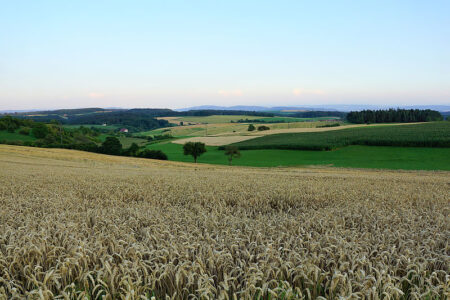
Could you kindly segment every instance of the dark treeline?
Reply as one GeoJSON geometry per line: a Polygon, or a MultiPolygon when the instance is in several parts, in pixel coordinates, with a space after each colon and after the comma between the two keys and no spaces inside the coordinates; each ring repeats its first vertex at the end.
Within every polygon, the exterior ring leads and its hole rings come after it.
{"type": "Polygon", "coordinates": [[[367,123],[399,123],[420,122],[424,122],[439,121],[443,120],[442,115],[437,111],[426,109],[428,110],[410,109],[412,110],[398,109],[390,109],[388,110],[373,110],[353,111],[347,114],[347,120],[352,123],[356,123],[360,124],[367,123]]]}
{"type": "Polygon", "coordinates": [[[160,150],[141,149],[136,143],[132,143],[129,148],[123,148],[118,138],[114,137],[107,137],[103,143],[95,148],[91,149],[91,152],[94,152],[111,155],[126,156],[145,158],[157,159],[162,160],[168,160],[167,155],[160,150]]]}
{"type": "Polygon", "coordinates": [[[112,125],[120,125],[126,127],[131,131],[135,132],[155,129],[164,127],[173,126],[167,120],[157,119],[155,117],[180,116],[199,116],[222,115],[238,115],[242,114],[251,116],[258,115],[271,116],[274,114],[270,114],[255,112],[233,111],[211,110],[201,110],[182,112],[173,111],[168,109],[131,109],[126,111],[118,111],[107,113],[97,114],[87,114],[72,118],[67,121],[68,124],[93,124],[100,125],[105,123],[112,125]]]}
{"type": "MultiPolygon", "coordinates": [[[[46,115],[50,114],[57,115],[77,115],[91,113],[97,113],[108,112],[122,110],[124,109],[113,109],[93,108],[81,108],[79,109],[60,109],[54,110],[38,111],[31,113],[31,114],[42,115],[46,115]]],[[[18,115],[30,114],[30,113],[30,112],[23,113],[22,111],[22,113],[18,113],[18,115]]]]}
{"type": "Polygon", "coordinates": [[[89,108],[85,109],[70,109],[29,113],[25,113],[14,115],[14,117],[31,119],[40,122],[48,122],[55,120],[63,124],[96,125],[100,125],[105,124],[125,127],[131,132],[135,132],[151,130],[159,128],[173,126],[167,120],[155,119],[158,117],[191,116],[231,115],[241,115],[271,117],[275,114],[271,113],[246,111],[220,110],[195,110],[180,112],[169,109],[139,109],[117,110],[108,110],[97,108],[89,108]]]}
{"type": "Polygon", "coordinates": [[[200,116],[223,115],[241,115],[254,116],[273,117],[274,115],[273,113],[252,111],[236,110],[213,110],[209,109],[201,110],[197,110],[181,111],[181,112],[168,109],[132,109],[125,111],[131,113],[139,113],[144,114],[148,116],[155,117],[174,117],[179,116],[177,117],[188,116],[200,116]]]}
{"type": "Polygon", "coordinates": [[[289,117],[308,118],[328,117],[338,117],[343,119],[347,116],[347,112],[333,111],[305,111],[303,112],[294,112],[289,114],[289,117]]]}
{"type": "Polygon", "coordinates": [[[239,115],[254,116],[269,117],[273,117],[275,113],[265,112],[250,111],[238,110],[191,110],[189,111],[181,112],[177,112],[179,117],[180,116],[201,116],[222,115],[239,115]]]}
{"type": "Polygon", "coordinates": [[[127,111],[117,111],[106,113],[102,113],[88,114],[77,116],[70,118],[64,123],[69,124],[80,124],[85,125],[89,124],[98,125],[106,124],[111,125],[118,125],[125,127],[134,132],[150,130],[158,128],[170,126],[168,121],[154,118],[157,113],[135,110],[129,110],[127,111]]]}

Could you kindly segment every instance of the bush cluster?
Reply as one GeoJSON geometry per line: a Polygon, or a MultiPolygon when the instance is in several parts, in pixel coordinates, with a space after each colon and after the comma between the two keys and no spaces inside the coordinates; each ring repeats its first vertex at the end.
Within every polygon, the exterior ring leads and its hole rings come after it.
{"type": "Polygon", "coordinates": [[[260,131],[270,130],[270,127],[263,125],[259,126],[258,125],[257,130],[260,131]]]}

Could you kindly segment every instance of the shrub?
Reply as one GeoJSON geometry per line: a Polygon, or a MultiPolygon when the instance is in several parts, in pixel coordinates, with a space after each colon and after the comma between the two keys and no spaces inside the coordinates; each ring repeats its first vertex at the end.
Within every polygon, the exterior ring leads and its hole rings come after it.
{"type": "Polygon", "coordinates": [[[129,156],[136,156],[139,150],[139,146],[136,143],[132,143],[129,148],[124,151],[124,155],[129,156]]]}
{"type": "Polygon", "coordinates": [[[28,127],[23,127],[19,130],[19,134],[25,135],[29,135],[31,131],[32,130],[28,127]]]}
{"type": "Polygon", "coordinates": [[[254,125],[253,124],[249,124],[248,129],[248,131],[254,131],[256,129],[254,125]]]}
{"type": "Polygon", "coordinates": [[[261,131],[270,130],[270,128],[268,126],[262,125],[257,127],[258,131],[261,131]]]}
{"type": "Polygon", "coordinates": [[[41,123],[37,123],[33,128],[32,130],[32,134],[37,138],[40,139],[45,138],[48,133],[49,133],[49,129],[48,128],[45,124],[41,123]]]}
{"type": "Polygon", "coordinates": [[[137,156],[143,158],[156,159],[163,160],[167,160],[168,158],[166,154],[160,150],[154,150],[146,149],[137,153],[137,156]]]}
{"type": "Polygon", "coordinates": [[[115,137],[107,137],[105,141],[102,144],[100,151],[105,154],[116,155],[120,155],[122,151],[122,145],[119,140],[115,137]]]}
{"type": "Polygon", "coordinates": [[[327,123],[329,124],[318,125],[317,128],[321,128],[332,127],[339,127],[340,125],[340,123],[327,123]]]}

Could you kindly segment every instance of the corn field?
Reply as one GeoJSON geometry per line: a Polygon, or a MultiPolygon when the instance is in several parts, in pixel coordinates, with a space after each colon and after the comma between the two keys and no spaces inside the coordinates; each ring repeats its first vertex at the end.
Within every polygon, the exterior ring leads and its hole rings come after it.
{"type": "Polygon", "coordinates": [[[450,294],[450,217],[450,172],[399,172],[320,168],[284,168],[264,169],[199,165],[110,156],[66,150],[0,146],[0,299],[330,299],[447,299],[450,294]]]}

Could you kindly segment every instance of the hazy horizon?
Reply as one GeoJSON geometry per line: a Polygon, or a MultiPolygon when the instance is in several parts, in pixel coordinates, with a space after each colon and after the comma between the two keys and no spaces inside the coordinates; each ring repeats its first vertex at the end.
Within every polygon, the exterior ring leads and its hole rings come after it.
{"type": "Polygon", "coordinates": [[[450,105],[450,17],[450,1],[388,1],[360,2],[351,1],[325,1],[321,2],[291,1],[276,3],[269,1],[229,1],[225,3],[169,1],[156,3],[144,1],[120,2],[115,1],[97,2],[24,1],[3,3],[0,14],[0,110],[24,110],[93,107],[163,107],[175,109],[204,105],[231,106],[237,105],[260,106],[369,105],[388,106],[431,105],[450,105]]]}

